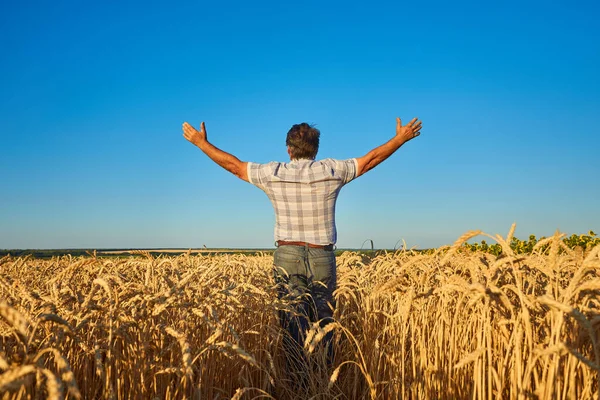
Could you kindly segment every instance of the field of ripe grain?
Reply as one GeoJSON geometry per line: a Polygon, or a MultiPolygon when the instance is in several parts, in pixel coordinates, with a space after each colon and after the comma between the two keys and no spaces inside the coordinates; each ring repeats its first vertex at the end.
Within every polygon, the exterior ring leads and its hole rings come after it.
{"type": "Polygon", "coordinates": [[[283,332],[278,328],[277,311],[291,309],[289,302],[278,300],[271,272],[271,255],[218,255],[144,256],[122,258],[64,257],[47,260],[5,257],[0,259],[0,399],[52,398],[115,399],[226,399],[230,398],[399,399],[599,399],[600,355],[600,245],[587,250],[566,248],[558,235],[540,242],[530,255],[515,255],[508,244],[512,238],[497,238],[505,252],[500,256],[464,250],[461,245],[474,234],[466,233],[454,246],[442,248],[429,255],[398,250],[369,259],[350,251],[338,257],[338,282],[335,333],[335,361],[332,369],[326,369],[318,343],[324,332],[311,331],[305,347],[312,363],[307,389],[300,393],[286,372],[281,346],[283,332]]]}

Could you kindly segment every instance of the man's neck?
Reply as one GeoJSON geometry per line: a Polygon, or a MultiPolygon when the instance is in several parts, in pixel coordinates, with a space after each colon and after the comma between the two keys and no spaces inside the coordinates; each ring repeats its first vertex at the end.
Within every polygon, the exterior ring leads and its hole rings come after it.
{"type": "Polygon", "coordinates": [[[313,161],[316,159],[312,158],[293,158],[289,160],[291,161],[289,162],[302,161],[313,161]]]}

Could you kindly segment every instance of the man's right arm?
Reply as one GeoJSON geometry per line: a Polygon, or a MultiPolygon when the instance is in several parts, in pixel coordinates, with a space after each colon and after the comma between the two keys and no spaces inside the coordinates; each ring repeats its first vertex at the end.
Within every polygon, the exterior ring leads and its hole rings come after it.
{"type": "Polygon", "coordinates": [[[407,125],[402,126],[400,118],[397,118],[396,135],[386,143],[370,151],[364,156],[357,158],[358,169],[356,176],[357,177],[372,169],[388,158],[406,142],[420,135],[420,130],[423,123],[416,118],[413,118],[407,125]]]}

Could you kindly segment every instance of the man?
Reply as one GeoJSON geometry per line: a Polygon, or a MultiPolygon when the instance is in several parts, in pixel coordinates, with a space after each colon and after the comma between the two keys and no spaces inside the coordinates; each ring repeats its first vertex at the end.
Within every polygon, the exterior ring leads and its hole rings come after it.
{"type": "MultiPolygon", "coordinates": [[[[296,305],[296,313],[280,313],[280,323],[290,334],[283,339],[289,366],[295,374],[305,370],[302,348],[305,334],[311,322],[318,322],[322,328],[331,321],[335,304],[333,293],[336,287],[336,262],[333,247],[337,239],[334,213],[337,196],[342,186],[375,167],[386,159],[405,143],[419,135],[423,124],[416,117],[404,126],[397,117],[396,134],[392,139],[361,157],[342,161],[333,159],[315,160],[318,151],[320,131],[307,123],[293,125],[287,135],[286,142],[290,163],[275,162],[260,164],[241,161],[236,157],[217,148],[208,141],[204,122],[201,123],[199,131],[186,122],[183,126],[184,137],[199,148],[216,163],[241,179],[251,183],[263,190],[272,202],[276,214],[275,237],[277,248],[274,253],[275,278],[279,288],[279,295],[293,300],[296,305]]],[[[322,341],[328,348],[328,363],[332,362],[331,332],[322,341]]]]}

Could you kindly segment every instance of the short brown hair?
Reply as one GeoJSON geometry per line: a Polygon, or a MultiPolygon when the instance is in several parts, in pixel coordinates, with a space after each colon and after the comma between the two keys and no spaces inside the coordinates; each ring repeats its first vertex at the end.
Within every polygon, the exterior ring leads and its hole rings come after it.
{"type": "Polygon", "coordinates": [[[291,129],[287,132],[286,145],[290,147],[291,159],[300,159],[305,158],[314,159],[318,151],[319,145],[320,131],[313,126],[306,123],[294,124],[291,129]]]}

